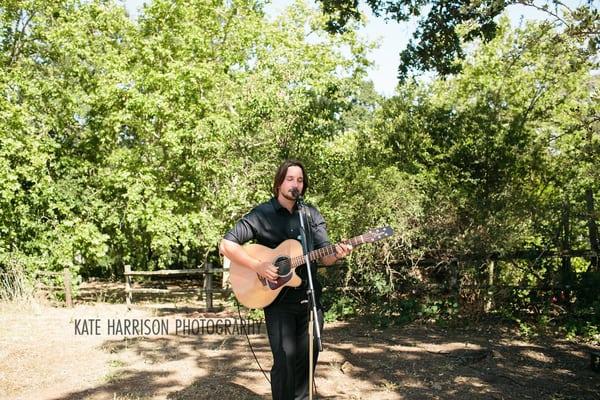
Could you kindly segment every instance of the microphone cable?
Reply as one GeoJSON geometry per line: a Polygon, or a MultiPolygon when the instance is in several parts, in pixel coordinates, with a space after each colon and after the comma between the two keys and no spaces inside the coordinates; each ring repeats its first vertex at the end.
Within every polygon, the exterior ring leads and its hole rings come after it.
{"type": "MultiPolygon", "coordinates": [[[[249,338],[247,329],[246,325],[242,324],[243,330],[248,344],[256,362],[259,368],[263,374],[269,385],[272,384],[270,380],[259,361],[254,350],[249,338]]],[[[315,396],[318,396],[318,393],[316,383],[315,375],[313,372],[313,388],[315,396]]],[[[240,321],[242,320],[240,304],[236,297],[235,301],[237,306],[238,314],[240,321]]],[[[307,367],[312,368],[310,365],[307,367]]],[[[266,326],[266,320],[265,322],[265,328],[266,326]]]]}
{"type": "MultiPolygon", "coordinates": [[[[263,369],[258,359],[252,346],[248,335],[247,326],[244,324],[242,324],[243,330],[249,346],[252,353],[256,362],[269,384],[271,384],[271,382],[266,373],[263,369]]],[[[236,297],[236,302],[238,311],[238,315],[240,319],[240,323],[242,320],[241,311],[239,302],[236,297]]],[[[266,320],[265,323],[266,324],[266,320]]]]}

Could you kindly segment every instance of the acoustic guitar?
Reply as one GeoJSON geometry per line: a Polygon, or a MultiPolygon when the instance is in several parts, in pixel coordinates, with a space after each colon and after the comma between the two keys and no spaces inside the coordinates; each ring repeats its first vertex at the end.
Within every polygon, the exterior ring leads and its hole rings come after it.
{"type": "MultiPolygon", "coordinates": [[[[296,274],[295,269],[305,264],[305,260],[300,242],[289,238],[273,249],[257,244],[250,244],[242,247],[250,256],[261,261],[269,261],[278,268],[278,279],[274,281],[266,280],[251,269],[226,259],[225,263],[230,262],[230,274],[229,279],[234,293],[239,302],[249,308],[263,308],[272,303],[284,286],[298,287],[302,282],[300,277],[296,274]]],[[[393,235],[394,231],[390,226],[372,229],[365,233],[343,242],[354,247],[366,243],[372,243],[393,235]]],[[[308,257],[311,262],[335,253],[335,245],[331,245],[309,252],[308,257]]]]}

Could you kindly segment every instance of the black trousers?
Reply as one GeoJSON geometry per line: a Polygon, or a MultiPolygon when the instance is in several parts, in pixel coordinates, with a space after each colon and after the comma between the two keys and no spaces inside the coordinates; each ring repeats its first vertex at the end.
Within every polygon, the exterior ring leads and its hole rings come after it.
{"type": "MultiPolygon", "coordinates": [[[[293,303],[291,304],[274,304],[265,309],[266,326],[273,358],[273,366],[271,370],[271,387],[273,400],[301,400],[308,399],[309,371],[308,366],[309,362],[308,353],[309,349],[308,330],[309,315],[306,304],[293,303]]],[[[314,344],[313,372],[317,362],[318,351],[317,344],[315,339],[314,344]]],[[[322,332],[323,324],[323,311],[318,308],[318,319],[322,332]]]]}

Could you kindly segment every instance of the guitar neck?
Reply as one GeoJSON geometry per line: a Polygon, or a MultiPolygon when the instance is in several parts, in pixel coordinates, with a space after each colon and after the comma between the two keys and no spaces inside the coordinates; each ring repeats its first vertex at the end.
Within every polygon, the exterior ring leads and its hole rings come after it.
{"type": "MultiPolygon", "coordinates": [[[[309,252],[308,255],[310,261],[314,261],[322,258],[327,256],[335,254],[336,250],[335,249],[336,245],[334,244],[309,252]]],[[[349,244],[353,246],[354,247],[367,242],[363,239],[363,235],[360,235],[340,243],[349,244]]],[[[291,259],[291,264],[292,268],[305,264],[305,259],[303,254],[302,256],[298,256],[291,259]]]]}

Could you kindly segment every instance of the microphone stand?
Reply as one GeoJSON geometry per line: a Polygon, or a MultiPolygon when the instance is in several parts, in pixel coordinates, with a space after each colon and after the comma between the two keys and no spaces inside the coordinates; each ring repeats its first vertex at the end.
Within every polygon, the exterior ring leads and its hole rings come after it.
{"type": "Polygon", "coordinates": [[[307,295],[308,303],[307,311],[309,314],[308,337],[309,343],[309,389],[309,400],[313,399],[313,360],[314,358],[313,351],[314,344],[313,333],[316,338],[319,352],[323,351],[319,321],[316,305],[316,301],[311,268],[308,252],[308,245],[306,235],[306,229],[305,225],[306,217],[306,208],[302,196],[296,195],[296,201],[298,206],[300,223],[301,240],[303,251],[305,264],[307,269],[308,282],[307,295]]]}

